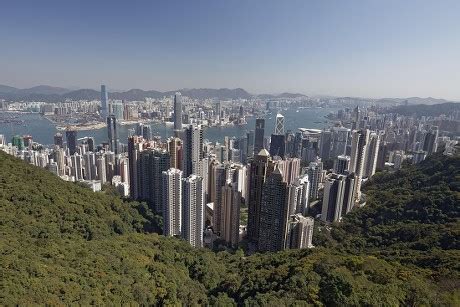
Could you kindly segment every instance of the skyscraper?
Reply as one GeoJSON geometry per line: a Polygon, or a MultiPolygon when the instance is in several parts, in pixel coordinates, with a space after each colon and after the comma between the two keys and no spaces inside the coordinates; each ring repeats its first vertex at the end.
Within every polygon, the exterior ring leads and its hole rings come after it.
{"type": "Polygon", "coordinates": [[[295,138],[295,134],[290,131],[288,131],[285,135],[285,155],[289,157],[296,157],[295,146],[296,143],[295,138]]]}
{"type": "Polygon", "coordinates": [[[182,129],[182,99],[181,94],[180,92],[176,92],[174,98],[174,130],[177,131],[181,131],[182,129]]]}
{"type": "Polygon", "coordinates": [[[101,184],[105,184],[106,180],[106,164],[105,159],[103,155],[101,155],[96,159],[97,175],[97,179],[101,181],[101,184]]]}
{"type": "Polygon", "coordinates": [[[226,163],[224,164],[220,163],[215,165],[214,164],[213,173],[213,190],[214,190],[212,194],[213,198],[211,199],[214,204],[213,224],[214,232],[220,235],[221,229],[223,216],[222,207],[222,203],[223,199],[222,194],[223,190],[222,189],[225,185],[229,179],[231,170],[230,168],[230,164],[226,163]]]}
{"type": "Polygon", "coordinates": [[[110,115],[114,115],[117,120],[123,120],[124,118],[124,105],[123,101],[119,100],[111,100],[109,111],[110,111],[110,115]]]}
{"type": "Polygon", "coordinates": [[[95,152],[95,142],[93,137],[87,137],[86,139],[86,143],[88,146],[88,150],[92,152],[95,152]]]}
{"type": "Polygon", "coordinates": [[[222,188],[222,213],[221,238],[227,242],[231,246],[237,246],[239,241],[239,224],[240,218],[241,196],[241,192],[238,191],[238,186],[233,183],[226,183],[222,188]]]}
{"type": "Polygon", "coordinates": [[[270,149],[270,154],[272,157],[277,156],[284,158],[285,154],[285,144],[284,123],[284,116],[278,113],[276,116],[274,132],[271,136],[270,149]]]}
{"type": "Polygon", "coordinates": [[[181,237],[195,247],[203,247],[204,216],[205,204],[204,195],[203,178],[193,174],[183,180],[182,212],[182,226],[181,237]]]}
{"type": "Polygon", "coordinates": [[[58,168],[58,175],[61,176],[65,175],[66,166],[65,161],[65,152],[63,148],[59,148],[54,151],[54,160],[56,161],[58,168]]]}
{"type": "Polygon", "coordinates": [[[323,163],[319,161],[315,161],[317,162],[311,162],[308,167],[307,172],[310,184],[309,198],[316,199],[318,198],[318,192],[320,185],[322,182],[323,163]]]}
{"type": "Polygon", "coordinates": [[[147,140],[151,140],[152,136],[151,126],[149,125],[143,125],[142,130],[142,134],[143,138],[147,140]]]}
{"type": "Polygon", "coordinates": [[[151,175],[150,184],[150,198],[156,212],[161,214],[164,210],[163,192],[162,194],[163,188],[162,173],[170,168],[170,157],[169,153],[165,150],[157,149],[159,150],[154,150],[151,154],[151,166],[150,177],[151,175]]]}
{"type": "Polygon", "coordinates": [[[261,118],[257,118],[259,119],[256,119],[255,133],[254,142],[254,155],[257,155],[264,147],[264,135],[265,119],[261,118]]]}
{"type": "Polygon", "coordinates": [[[96,158],[94,153],[92,152],[86,152],[84,155],[84,162],[85,168],[84,166],[85,172],[85,179],[88,180],[96,180],[97,178],[96,158]]]}
{"type": "Polygon", "coordinates": [[[291,184],[292,183],[299,177],[300,171],[300,167],[301,163],[299,158],[287,158],[283,160],[278,159],[278,160],[274,159],[276,162],[281,171],[283,175],[284,180],[287,184],[291,184]]]}
{"type": "Polygon", "coordinates": [[[357,187],[357,182],[356,177],[354,173],[349,173],[345,172],[344,174],[345,178],[345,182],[343,196],[342,212],[342,216],[348,213],[354,208],[355,204],[354,200],[355,192],[355,191],[357,187]]]}
{"type": "Polygon", "coordinates": [[[75,153],[77,149],[77,131],[73,130],[70,130],[69,127],[67,131],[66,129],[66,135],[67,147],[69,150],[69,154],[71,155],[75,154],[75,153]]]}
{"type": "Polygon", "coordinates": [[[374,132],[369,134],[369,139],[368,146],[366,146],[366,150],[365,157],[363,176],[368,178],[372,177],[375,173],[377,164],[379,150],[380,138],[378,134],[374,132]]]}
{"type": "Polygon", "coordinates": [[[138,164],[139,154],[143,148],[142,143],[143,141],[141,137],[137,136],[132,136],[128,138],[128,145],[129,177],[130,191],[130,195],[132,199],[138,199],[139,195],[140,181],[139,183],[140,176],[138,176],[138,164]]]}
{"type": "Polygon", "coordinates": [[[108,102],[108,96],[105,85],[101,85],[101,109],[100,114],[103,119],[105,119],[109,114],[109,109],[107,104],[108,102]]]}
{"type": "Polygon", "coordinates": [[[163,199],[165,211],[164,209],[163,213],[163,234],[166,236],[177,236],[181,234],[182,220],[182,171],[172,168],[162,173],[163,185],[163,199]]]}
{"type": "Polygon", "coordinates": [[[201,126],[196,126],[190,125],[185,131],[184,135],[183,146],[183,166],[184,177],[188,177],[192,174],[200,175],[202,172],[202,160],[204,156],[203,147],[203,131],[201,126]]]}
{"type": "Polygon", "coordinates": [[[282,158],[286,157],[285,156],[285,135],[280,135],[272,134],[271,136],[270,149],[270,155],[274,157],[274,156],[278,156],[282,158]]]}
{"type": "Polygon", "coordinates": [[[423,143],[423,150],[426,151],[428,155],[435,153],[437,149],[438,128],[437,126],[433,126],[425,135],[425,137],[423,143]]]}
{"type": "Polygon", "coordinates": [[[118,154],[118,144],[119,142],[117,130],[117,124],[115,115],[111,115],[107,117],[107,129],[108,133],[109,149],[116,154],[118,154]]]}
{"type": "Polygon", "coordinates": [[[292,183],[288,185],[288,196],[289,216],[297,213],[304,214],[308,213],[309,196],[309,192],[310,184],[308,179],[308,175],[305,175],[298,178],[292,183]]]}
{"type": "Polygon", "coordinates": [[[287,191],[287,185],[283,180],[283,176],[281,172],[277,167],[267,178],[264,184],[260,209],[260,218],[257,245],[259,251],[278,251],[283,250],[285,246],[286,224],[288,216],[287,191]]]}
{"type": "Polygon", "coordinates": [[[365,129],[361,130],[357,130],[353,131],[352,138],[352,144],[351,151],[350,164],[349,171],[355,173],[357,182],[354,199],[356,203],[359,203],[361,196],[360,192],[361,186],[361,181],[363,177],[365,169],[365,156],[369,140],[369,130],[365,129]]]}
{"type": "Polygon", "coordinates": [[[273,170],[274,166],[267,150],[262,149],[254,158],[250,165],[249,176],[249,181],[248,222],[247,233],[249,240],[256,241],[258,238],[260,215],[263,187],[267,176],[269,176],[273,170]]]}
{"type": "Polygon", "coordinates": [[[147,201],[152,209],[156,209],[153,203],[153,158],[153,149],[147,149],[139,152],[139,156],[137,166],[137,178],[139,185],[138,189],[139,191],[139,199],[147,201]]]}
{"type": "Polygon", "coordinates": [[[349,168],[350,172],[354,172],[358,176],[362,178],[363,177],[364,169],[365,155],[369,138],[369,130],[357,130],[353,131],[352,138],[352,146],[351,151],[350,166],[349,168]]]}
{"type": "Polygon", "coordinates": [[[168,151],[157,148],[144,150],[140,154],[138,166],[138,174],[140,186],[140,198],[149,202],[152,209],[158,214],[162,214],[163,210],[163,194],[162,192],[163,188],[162,173],[170,168],[170,156],[168,151]]]}
{"type": "Polygon", "coordinates": [[[221,102],[219,101],[218,100],[215,104],[215,119],[218,121],[222,120],[221,119],[222,110],[221,109],[221,102]]]}
{"type": "Polygon", "coordinates": [[[59,146],[61,148],[63,148],[63,137],[62,133],[56,133],[54,136],[54,145],[59,146]]]}
{"type": "Polygon", "coordinates": [[[335,159],[334,164],[334,169],[335,173],[340,174],[344,174],[347,170],[348,172],[350,161],[350,156],[340,155],[335,159]]]}
{"type": "Polygon", "coordinates": [[[286,249],[296,249],[309,248],[313,247],[312,243],[312,239],[314,226],[314,219],[310,217],[305,217],[300,214],[290,215],[288,222],[287,228],[286,243],[286,249]]]}
{"type": "Polygon", "coordinates": [[[170,154],[170,156],[171,168],[182,169],[182,141],[181,139],[176,137],[172,137],[167,140],[168,146],[168,150],[170,154]]]}
{"type": "Polygon", "coordinates": [[[341,219],[344,196],[345,180],[345,176],[333,174],[326,178],[324,185],[324,194],[322,206],[321,220],[330,223],[338,221],[341,219]]]}
{"type": "Polygon", "coordinates": [[[346,152],[350,130],[350,129],[343,127],[333,127],[332,130],[332,150],[331,155],[332,157],[336,157],[340,155],[346,155],[346,152]]]}
{"type": "Polygon", "coordinates": [[[330,158],[331,158],[332,140],[332,135],[331,131],[325,130],[324,129],[321,133],[320,142],[320,155],[321,159],[326,160],[330,158]]]}
{"type": "Polygon", "coordinates": [[[254,140],[255,136],[254,134],[254,130],[250,130],[247,134],[247,152],[246,154],[248,159],[253,157],[254,155],[254,140]]]}
{"type": "Polygon", "coordinates": [[[284,135],[284,117],[282,114],[278,113],[276,116],[274,132],[275,135],[284,135]]]}
{"type": "Polygon", "coordinates": [[[74,178],[75,181],[81,180],[85,179],[83,177],[82,159],[82,156],[77,153],[75,153],[75,154],[71,156],[71,174],[74,178]]]}

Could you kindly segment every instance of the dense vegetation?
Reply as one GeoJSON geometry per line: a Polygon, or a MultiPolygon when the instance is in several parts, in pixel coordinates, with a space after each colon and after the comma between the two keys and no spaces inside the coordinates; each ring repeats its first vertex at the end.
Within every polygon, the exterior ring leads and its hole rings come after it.
{"type": "Polygon", "coordinates": [[[421,270],[446,291],[452,291],[460,288],[460,218],[460,157],[447,157],[437,154],[415,166],[409,165],[399,171],[378,173],[364,188],[369,200],[366,206],[347,215],[341,223],[332,228],[331,232],[324,232],[316,237],[318,243],[346,252],[356,254],[370,254],[389,261],[397,261],[415,270],[421,270]]]}
{"type": "Polygon", "coordinates": [[[134,202],[126,202],[108,193],[95,193],[71,183],[64,182],[47,171],[32,166],[0,152],[0,275],[2,280],[0,295],[0,305],[25,304],[91,304],[115,304],[135,302],[146,304],[184,303],[193,304],[251,305],[308,303],[318,305],[407,305],[458,304],[458,228],[459,159],[439,157],[423,163],[421,168],[410,167],[398,173],[378,175],[367,187],[368,206],[350,214],[340,226],[333,226],[330,232],[323,226],[316,239],[317,247],[313,249],[245,256],[242,251],[214,253],[204,249],[195,249],[175,238],[166,238],[152,232],[158,231],[156,219],[144,205],[134,202]]]}

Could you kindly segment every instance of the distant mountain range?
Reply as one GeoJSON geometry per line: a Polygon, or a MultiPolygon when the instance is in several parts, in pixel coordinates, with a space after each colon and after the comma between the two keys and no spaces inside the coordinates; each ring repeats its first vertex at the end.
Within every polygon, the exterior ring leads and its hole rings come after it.
{"type": "MultiPolygon", "coordinates": [[[[265,99],[292,98],[307,97],[306,95],[295,93],[284,93],[276,95],[268,94],[254,95],[241,88],[232,89],[224,88],[218,89],[201,88],[197,89],[183,89],[163,92],[154,90],[131,89],[127,91],[109,92],[109,98],[114,99],[122,99],[130,101],[143,100],[146,98],[160,98],[174,95],[178,90],[182,95],[196,99],[216,98],[217,99],[247,99],[255,97],[259,97],[265,99]]],[[[87,100],[100,99],[100,92],[93,89],[84,89],[72,90],[64,88],[41,85],[25,89],[21,89],[5,85],[0,85],[0,99],[15,100],[43,101],[48,102],[58,102],[66,99],[79,100],[87,100]]]]}
{"type": "MultiPolygon", "coordinates": [[[[67,99],[79,100],[84,99],[91,100],[100,98],[100,92],[92,89],[87,89],[71,90],[63,88],[43,85],[25,89],[20,89],[13,87],[4,85],[0,85],[0,99],[57,102],[67,99]]],[[[122,99],[131,101],[136,100],[143,100],[148,97],[151,98],[160,98],[173,95],[179,90],[183,95],[196,99],[216,98],[219,99],[239,99],[237,98],[247,99],[255,96],[240,88],[232,89],[225,88],[217,89],[200,88],[202,89],[183,89],[163,92],[154,90],[147,91],[139,89],[133,89],[122,92],[109,92],[109,98],[114,99],[122,99]]]]}
{"type": "MultiPolygon", "coordinates": [[[[109,92],[109,99],[123,99],[129,101],[139,101],[148,98],[159,98],[171,96],[178,91],[182,93],[182,95],[196,99],[216,98],[217,99],[247,99],[257,97],[263,99],[298,98],[307,98],[306,95],[298,93],[264,94],[254,95],[241,88],[230,89],[226,88],[214,89],[204,88],[198,89],[183,89],[164,92],[153,90],[132,89],[125,91],[109,92]]],[[[41,85],[25,89],[21,89],[5,85],[0,85],[0,99],[19,101],[33,101],[60,102],[66,99],[77,100],[95,100],[100,99],[100,92],[93,89],[83,89],[73,90],[64,88],[45,85],[41,85]]],[[[407,104],[413,105],[424,104],[429,105],[445,103],[450,101],[444,99],[412,97],[408,98],[384,98],[376,100],[376,103],[387,104],[404,104],[407,99],[407,104]]]]}
{"type": "Polygon", "coordinates": [[[410,97],[408,98],[385,98],[379,99],[375,102],[378,103],[395,103],[404,104],[407,100],[407,104],[414,105],[418,105],[422,104],[426,105],[443,104],[441,103],[453,102],[448,100],[429,97],[425,98],[415,97],[410,97]]]}

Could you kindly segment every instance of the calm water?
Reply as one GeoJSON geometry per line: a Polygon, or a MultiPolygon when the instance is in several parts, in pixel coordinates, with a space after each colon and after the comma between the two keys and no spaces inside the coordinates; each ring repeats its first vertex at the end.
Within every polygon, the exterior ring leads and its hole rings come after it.
{"type": "MultiPolygon", "coordinates": [[[[53,124],[38,114],[14,114],[19,116],[18,118],[25,121],[25,125],[20,125],[0,123],[0,134],[4,134],[9,142],[14,134],[22,135],[30,134],[36,142],[43,144],[52,144],[54,135],[57,131],[53,124]]],[[[320,129],[326,126],[325,120],[324,116],[337,109],[324,108],[326,109],[301,109],[297,112],[294,110],[281,111],[285,118],[285,130],[291,130],[295,132],[299,128],[315,128],[320,129]]],[[[255,124],[255,116],[247,119],[247,125],[241,126],[215,127],[205,128],[204,137],[211,141],[223,141],[224,136],[234,137],[239,137],[245,135],[247,131],[254,130],[255,124]]],[[[107,132],[106,128],[95,130],[78,131],[78,137],[94,137],[97,144],[107,140],[107,132]]],[[[173,135],[172,127],[167,127],[162,124],[151,124],[153,135],[159,135],[164,138],[173,135]]],[[[275,120],[276,112],[266,116],[265,131],[267,137],[273,132],[275,120]]],[[[126,125],[124,126],[119,126],[119,136],[120,142],[127,143],[128,131],[136,125],[126,125]]]]}

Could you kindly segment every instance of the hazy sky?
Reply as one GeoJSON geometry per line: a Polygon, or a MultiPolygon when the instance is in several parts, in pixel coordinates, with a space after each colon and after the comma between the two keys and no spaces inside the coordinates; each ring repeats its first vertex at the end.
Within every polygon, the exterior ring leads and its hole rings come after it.
{"type": "Polygon", "coordinates": [[[460,100],[460,1],[372,0],[362,1],[340,0],[335,1],[245,0],[173,1],[125,1],[7,0],[0,3],[0,83],[20,87],[28,87],[41,84],[96,88],[102,83],[113,89],[136,88],[166,90],[196,87],[242,87],[253,93],[293,91],[309,94],[319,94],[382,97],[432,96],[460,100]]]}

